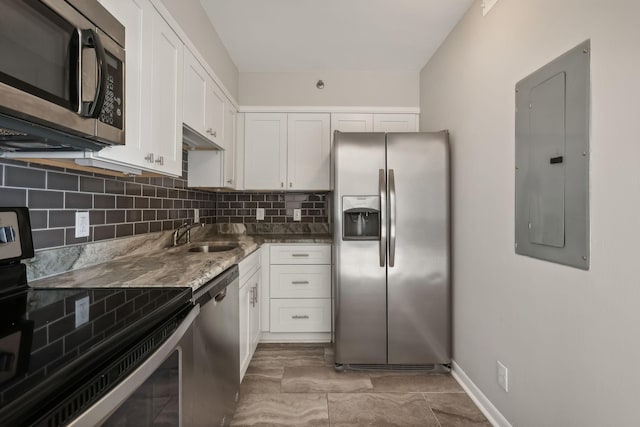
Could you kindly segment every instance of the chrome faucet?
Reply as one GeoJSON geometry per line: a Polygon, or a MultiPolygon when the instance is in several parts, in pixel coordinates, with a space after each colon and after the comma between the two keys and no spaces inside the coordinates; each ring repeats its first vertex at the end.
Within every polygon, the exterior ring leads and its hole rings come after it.
{"type": "Polygon", "coordinates": [[[191,229],[199,226],[204,227],[205,223],[198,223],[188,224],[186,222],[176,228],[173,234],[173,245],[174,247],[179,245],[179,241],[186,235],[186,241],[183,243],[190,243],[190,233],[191,229]]]}

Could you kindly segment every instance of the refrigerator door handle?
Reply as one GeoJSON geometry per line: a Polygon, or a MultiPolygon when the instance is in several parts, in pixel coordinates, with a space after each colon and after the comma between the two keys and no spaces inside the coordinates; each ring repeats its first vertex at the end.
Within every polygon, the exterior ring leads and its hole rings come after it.
{"type": "Polygon", "coordinates": [[[385,169],[379,169],[379,181],[380,203],[380,230],[379,253],[379,257],[380,267],[384,267],[386,260],[386,208],[387,210],[386,201],[386,194],[385,169]]]}
{"type": "Polygon", "coordinates": [[[389,240],[389,267],[394,267],[395,261],[396,235],[396,201],[395,180],[394,171],[393,169],[389,169],[389,240]]]}

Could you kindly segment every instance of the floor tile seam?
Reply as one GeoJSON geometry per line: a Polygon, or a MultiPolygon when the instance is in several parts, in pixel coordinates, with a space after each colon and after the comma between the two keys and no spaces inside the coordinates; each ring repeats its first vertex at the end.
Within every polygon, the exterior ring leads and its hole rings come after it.
{"type": "Polygon", "coordinates": [[[422,393],[422,396],[425,403],[426,404],[429,411],[431,413],[438,424],[439,427],[442,427],[442,425],[439,419],[433,410],[428,400],[426,394],[428,393],[422,393]]]}
{"type": "Polygon", "coordinates": [[[327,420],[329,427],[331,427],[332,422],[331,421],[331,415],[330,411],[328,395],[330,393],[326,392],[328,393],[325,393],[325,397],[327,408],[327,420]]]}

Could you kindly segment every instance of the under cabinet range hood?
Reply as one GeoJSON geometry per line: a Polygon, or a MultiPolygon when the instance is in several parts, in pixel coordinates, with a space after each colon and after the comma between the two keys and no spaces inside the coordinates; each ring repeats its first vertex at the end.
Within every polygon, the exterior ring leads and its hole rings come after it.
{"type": "Polygon", "coordinates": [[[125,56],[125,28],[96,0],[0,0],[0,37],[2,48],[0,59],[0,153],[99,150],[106,146],[125,144],[125,101],[124,84],[125,56]]]}

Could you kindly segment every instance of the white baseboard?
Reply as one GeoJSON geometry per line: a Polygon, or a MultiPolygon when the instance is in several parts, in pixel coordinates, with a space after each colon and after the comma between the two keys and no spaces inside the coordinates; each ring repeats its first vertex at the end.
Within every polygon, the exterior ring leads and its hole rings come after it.
{"type": "Polygon", "coordinates": [[[456,362],[452,360],[452,369],[451,373],[454,378],[461,386],[479,408],[491,424],[495,427],[513,427],[509,422],[491,402],[473,382],[456,362]]]}

